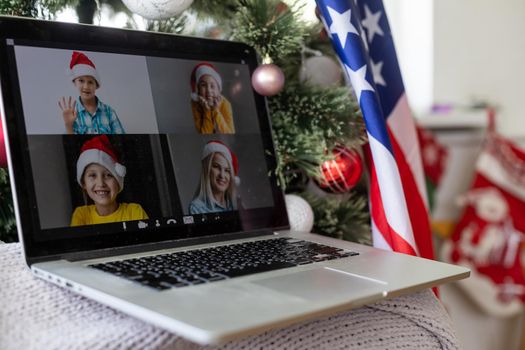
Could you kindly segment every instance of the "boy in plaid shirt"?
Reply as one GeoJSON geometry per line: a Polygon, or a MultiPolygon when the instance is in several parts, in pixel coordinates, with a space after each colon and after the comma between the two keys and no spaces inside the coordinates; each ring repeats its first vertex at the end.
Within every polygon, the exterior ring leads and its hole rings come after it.
{"type": "Polygon", "coordinates": [[[100,80],[94,64],[86,55],[80,52],[74,51],[71,59],[69,73],[75,86],[79,91],[79,95],[78,99],[74,100],[70,96],[66,101],[65,97],[58,101],[59,107],[61,108],[67,134],[124,134],[125,132],[115,111],[112,107],[102,102],[95,94],[96,89],[100,88],[100,80]]]}

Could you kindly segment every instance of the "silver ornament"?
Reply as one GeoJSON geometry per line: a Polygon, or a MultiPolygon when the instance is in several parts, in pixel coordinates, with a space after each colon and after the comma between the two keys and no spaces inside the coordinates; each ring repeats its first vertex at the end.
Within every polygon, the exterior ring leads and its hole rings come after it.
{"type": "Polygon", "coordinates": [[[181,13],[185,10],[192,4],[193,0],[121,0],[127,6],[129,10],[147,19],[156,20],[166,19],[177,15],[181,13]]]}
{"type": "Polygon", "coordinates": [[[314,214],[312,209],[309,203],[301,197],[297,195],[291,194],[287,194],[285,197],[286,206],[288,214],[289,220],[290,225],[292,230],[304,232],[311,232],[314,222],[314,214]]]}
{"type": "Polygon", "coordinates": [[[302,64],[299,76],[301,82],[312,85],[323,87],[337,86],[341,84],[342,72],[340,67],[332,58],[325,56],[313,56],[306,59],[302,64]]]}

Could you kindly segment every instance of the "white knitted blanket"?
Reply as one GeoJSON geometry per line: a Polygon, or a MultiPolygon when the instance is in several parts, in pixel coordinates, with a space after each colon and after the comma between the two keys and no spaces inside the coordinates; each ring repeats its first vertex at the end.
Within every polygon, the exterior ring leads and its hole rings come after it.
{"type": "Polygon", "coordinates": [[[107,307],[33,277],[23,261],[19,244],[0,244],[0,350],[17,349],[173,349],[289,349],[346,349],[350,348],[383,349],[455,349],[459,347],[449,318],[440,303],[429,290],[380,302],[369,306],[308,322],[301,323],[284,329],[277,329],[231,342],[218,347],[202,347],[167,331],[145,323],[107,307]]]}

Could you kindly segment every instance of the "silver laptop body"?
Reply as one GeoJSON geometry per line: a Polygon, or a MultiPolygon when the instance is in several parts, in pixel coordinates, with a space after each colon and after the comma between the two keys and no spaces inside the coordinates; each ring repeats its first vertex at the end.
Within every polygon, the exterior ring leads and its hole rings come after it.
{"type": "Polygon", "coordinates": [[[274,172],[276,164],[265,100],[251,89],[250,77],[257,64],[255,51],[244,44],[133,31],[5,17],[0,17],[0,72],[2,95],[2,112],[19,235],[27,264],[35,276],[203,344],[220,342],[344,310],[467,277],[469,269],[303,232],[290,232],[282,193],[278,187],[274,172]],[[80,156],[96,135],[66,135],[62,113],[57,103],[63,96],[79,94],[66,71],[73,71],[72,52],[83,53],[94,65],[86,68],[101,81],[96,97],[115,111],[126,133],[122,135],[108,135],[112,147],[118,148],[127,170],[118,196],[119,202],[139,204],[148,217],[117,220],[111,223],[71,225],[76,208],[87,206],[83,184],[77,177],[80,156]],[[305,241],[335,248],[343,257],[246,275],[172,288],[155,288],[95,267],[120,262],[184,252],[200,253],[203,249],[233,245],[234,251],[241,243],[279,240],[294,244],[305,241]],[[238,173],[230,175],[241,178],[234,204],[224,211],[192,212],[204,151],[210,142],[226,145],[238,159],[238,173]],[[192,73],[202,62],[213,67],[203,70],[211,75],[220,74],[222,93],[231,105],[235,134],[204,134],[197,132],[191,102],[195,92],[192,73]]]}

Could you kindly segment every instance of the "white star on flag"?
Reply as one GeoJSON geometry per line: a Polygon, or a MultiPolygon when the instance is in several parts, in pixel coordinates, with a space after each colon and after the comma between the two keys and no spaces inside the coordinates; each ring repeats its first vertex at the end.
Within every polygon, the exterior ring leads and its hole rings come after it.
{"type": "Polygon", "coordinates": [[[375,34],[384,35],[384,33],[380,27],[379,22],[381,15],[381,10],[373,14],[370,10],[367,5],[364,6],[365,12],[365,17],[361,22],[363,27],[367,29],[368,38],[368,42],[371,43],[373,39],[375,34]]]}
{"type": "Polygon", "coordinates": [[[372,72],[373,77],[376,84],[377,85],[387,86],[387,85],[381,73],[382,67],[384,62],[382,61],[376,63],[371,60],[372,72]]]}
{"type": "Polygon", "coordinates": [[[356,29],[351,22],[351,8],[343,13],[340,13],[333,9],[329,7],[327,7],[332,23],[329,29],[332,34],[337,34],[343,48],[345,48],[346,41],[348,34],[353,33],[359,35],[356,29]]]}
{"type": "Polygon", "coordinates": [[[360,102],[360,97],[362,92],[367,90],[374,91],[373,87],[369,83],[366,79],[366,64],[354,72],[350,67],[345,64],[345,68],[350,79],[357,98],[358,102],[360,102]]]}

